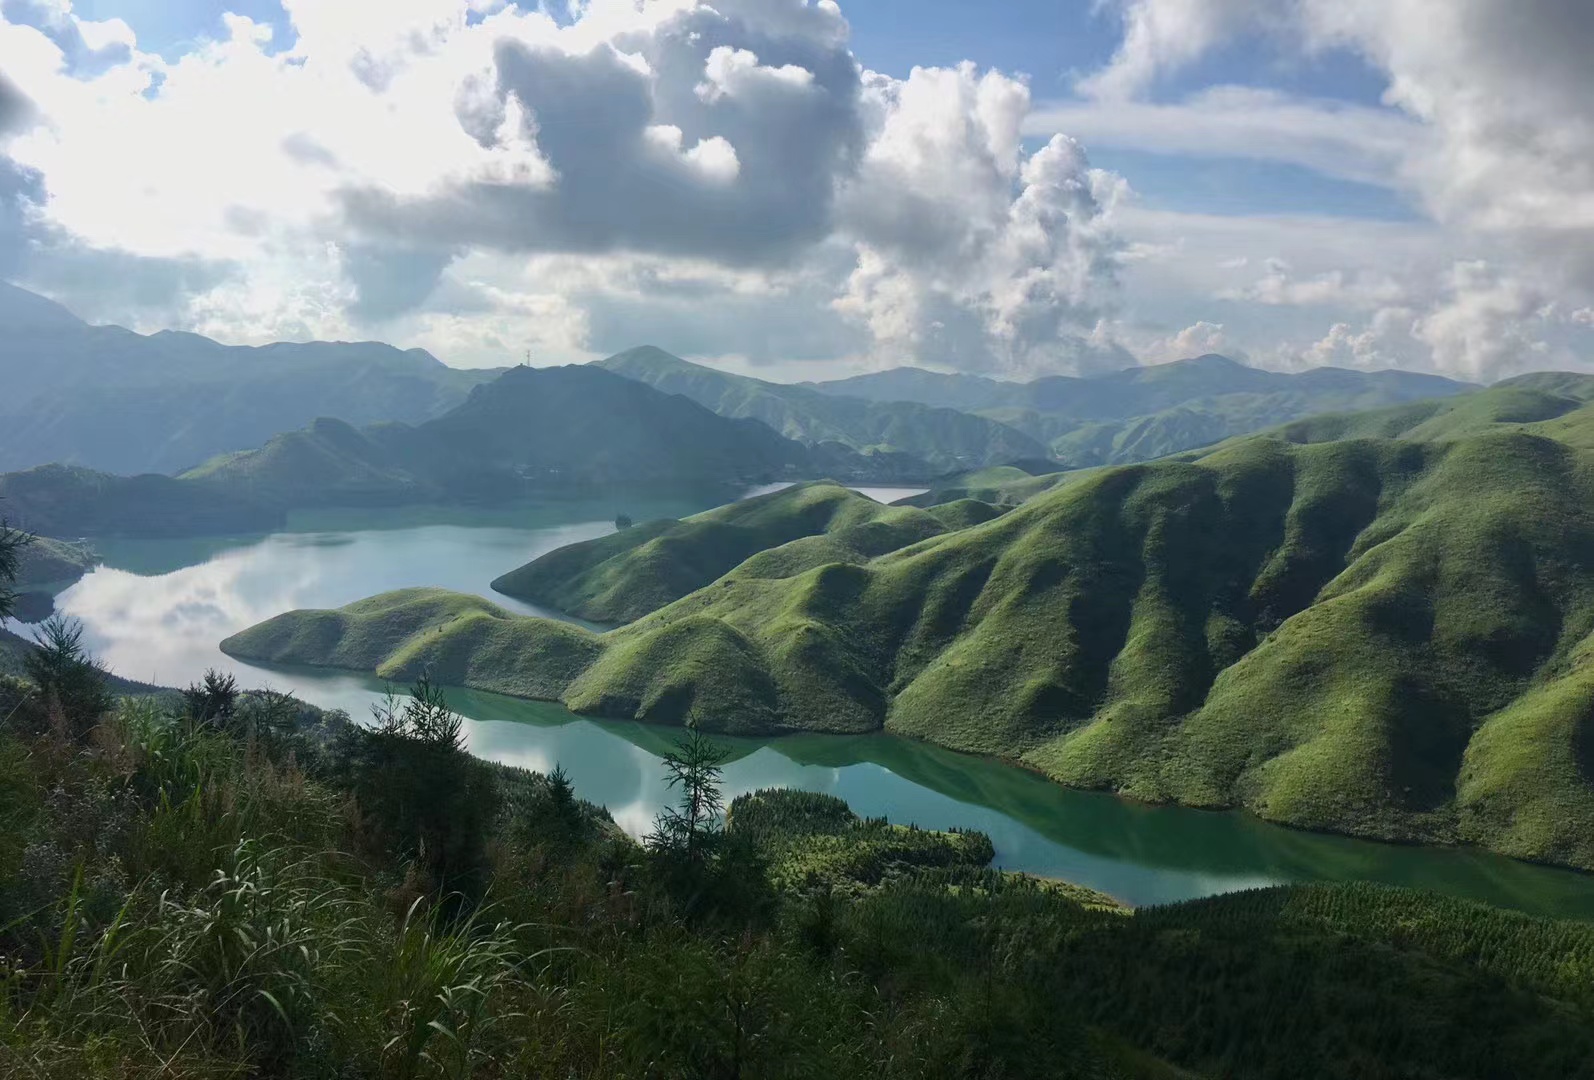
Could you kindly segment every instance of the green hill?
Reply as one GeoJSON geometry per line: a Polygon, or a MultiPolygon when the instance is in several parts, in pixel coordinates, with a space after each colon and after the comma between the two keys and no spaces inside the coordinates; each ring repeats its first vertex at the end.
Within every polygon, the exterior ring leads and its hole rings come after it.
{"type": "Polygon", "coordinates": [[[642,347],[602,360],[597,365],[670,393],[684,395],[724,416],[757,419],[785,436],[811,444],[838,443],[861,452],[909,455],[920,463],[918,475],[1048,456],[1045,446],[1035,439],[998,422],[953,409],[932,407],[909,401],[871,401],[828,394],[807,386],[773,383],[695,365],[654,347],[642,347]]]}
{"type": "Polygon", "coordinates": [[[969,410],[1012,427],[1046,445],[1048,455],[1069,468],[1138,462],[1212,444],[1317,413],[1372,409],[1390,404],[1461,394],[1475,387],[1440,377],[1397,371],[1365,372],[1326,368],[1291,374],[1254,369],[1220,356],[1207,356],[1086,377],[1051,376],[1023,383],[906,368],[810,386],[820,392],[879,400],[905,400],[969,410]]]}
{"type": "MultiPolygon", "coordinates": [[[[857,564],[829,563],[783,578],[757,573],[757,559],[625,628],[579,641],[593,660],[554,694],[578,711],[743,731],[887,729],[962,750],[1022,760],[1064,783],[1204,806],[1241,806],[1274,821],[1385,838],[1468,841],[1524,857],[1594,868],[1594,625],[1594,476],[1586,452],[1529,430],[1492,430],[1436,443],[1363,438],[1309,445],[1260,436],[1183,459],[1099,471],[987,522],[857,564]]],[[[299,626],[322,615],[291,614],[231,639],[225,647],[244,658],[299,662],[323,658],[339,636],[305,649],[299,626]]],[[[545,638],[571,639],[574,630],[509,619],[520,642],[512,681],[556,686],[569,672],[544,672],[535,657],[545,638]]],[[[359,654],[349,666],[395,673],[450,654],[446,627],[436,638],[404,636],[405,648],[359,654]]]]}
{"type": "Polygon", "coordinates": [[[488,501],[590,487],[659,488],[734,487],[776,479],[830,473],[851,480],[892,480],[894,462],[834,446],[813,448],[783,436],[758,421],[723,417],[690,400],[589,365],[551,368],[518,367],[474,391],[460,407],[417,427],[385,423],[361,431],[339,421],[321,420],[305,430],[278,436],[261,449],[223,456],[185,474],[182,479],[278,505],[359,504],[375,502],[488,501]]]}
{"type": "Polygon", "coordinates": [[[977,504],[949,507],[938,516],[920,509],[888,507],[832,482],[808,483],[708,511],[680,521],[653,521],[551,552],[493,582],[498,592],[593,621],[615,623],[630,622],[708,585],[749,559],[744,574],[784,578],[826,563],[856,563],[985,518],[977,504]]]}
{"type": "Polygon", "coordinates": [[[228,491],[213,489],[163,475],[115,476],[79,467],[53,465],[0,475],[0,504],[13,525],[44,536],[70,539],[85,536],[126,535],[153,537],[264,532],[283,525],[283,511],[228,491]]]}

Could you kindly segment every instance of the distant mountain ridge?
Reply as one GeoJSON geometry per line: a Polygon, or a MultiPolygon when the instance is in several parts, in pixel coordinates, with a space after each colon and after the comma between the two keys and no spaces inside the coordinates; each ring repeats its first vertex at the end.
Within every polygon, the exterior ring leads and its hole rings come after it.
{"type": "Polygon", "coordinates": [[[722,417],[690,400],[592,366],[510,369],[442,416],[415,426],[392,422],[360,427],[324,417],[299,430],[275,436],[259,448],[224,454],[175,478],[157,474],[117,476],[77,466],[52,465],[0,475],[4,512],[18,526],[58,538],[122,533],[149,536],[263,531],[279,526],[291,509],[318,506],[385,506],[421,503],[491,503],[602,488],[728,491],[759,483],[827,474],[855,482],[896,482],[901,460],[890,455],[864,455],[833,445],[813,447],[783,437],[759,421],[722,417]]]}
{"type": "Polygon", "coordinates": [[[911,401],[872,401],[824,394],[808,386],[770,382],[694,364],[650,345],[617,354],[593,365],[649,384],[668,393],[682,394],[724,416],[758,419],[787,437],[811,444],[836,443],[860,452],[901,454],[920,461],[920,477],[966,468],[1048,456],[1046,447],[1030,436],[996,420],[953,409],[935,407],[911,401]]]}
{"type": "Polygon", "coordinates": [[[401,350],[381,343],[278,343],[259,347],[227,346],[195,334],[167,331],[145,336],[116,326],[92,326],[48,299],[0,281],[0,382],[7,390],[0,404],[0,471],[58,462],[118,473],[176,473],[222,453],[257,446],[279,433],[328,415],[359,426],[386,420],[419,423],[461,404],[470,389],[500,372],[454,370],[422,350],[401,350]]]}
{"type": "Polygon", "coordinates": [[[1028,382],[1008,382],[986,377],[903,368],[806,386],[819,393],[871,400],[910,400],[933,406],[962,408],[1015,429],[1046,445],[1046,455],[1071,468],[1142,461],[1211,444],[1315,414],[1370,409],[1422,399],[1445,397],[1476,390],[1476,386],[1437,376],[1393,370],[1368,372],[1323,367],[1294,374],[1255,369],[1214,353],[1193,358],[1088,377],[1048,376],[1028,382]]]}

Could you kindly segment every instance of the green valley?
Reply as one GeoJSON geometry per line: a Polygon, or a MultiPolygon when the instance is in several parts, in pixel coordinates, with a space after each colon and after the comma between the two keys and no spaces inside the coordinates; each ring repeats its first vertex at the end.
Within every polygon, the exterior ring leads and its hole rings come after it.
{"type": "MultiPolygon", "coordinates": [[[[334,664],[401,679],[429,667],[447,681],[563,701],[576,711],[733,731],[894,731],[965,751],[1021,760],[1063,783],[1200,806],[1241,806],[1271,821],[1380,838],[1472,843],[1521,857],[1594,868],[1594,792],[1586,702],[1594,595],[1587,554],[1594,546],[1594,469],[1576,442],[1591,418],[1575,407],[1549,420],[1507,424],[1485,405],[1520,393],[1509,388],[1458,400],[1451,412],[1490,417],[1437,441],[1359,437],[1313,444],[1274,435],[1243,439],[1181,459],[1099,471],[1036,497],[995,520],[928,537],[865,561],[784,559],[781,547],[750,558],[708,585],[605,635],[507,614],[482,601],[421,592],[386,596],[340,612],[287,614],[225,642],[230,654],[273,662],[334,664]]],[[[598,546],[574,554],[578,599],[627,582],[653,589],[646,562],[598,546]]],[[[677,533],[676,566],[713,547],[709,532],[677,533]]],[[[668,597],[680,584],[637,604],[638,611],[668,597]]]]}

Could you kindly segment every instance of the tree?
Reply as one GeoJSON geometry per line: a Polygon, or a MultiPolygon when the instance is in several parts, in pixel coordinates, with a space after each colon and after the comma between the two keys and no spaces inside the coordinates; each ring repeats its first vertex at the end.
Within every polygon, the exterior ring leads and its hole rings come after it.
{"type": "Polygon", "coordinates": [[[12,587],[19,573],[22,552],[34,540],[33,536],[12,528],[0,520],[0,619],[10,618],[14,610],[16,595],[12,587]]]}
{"type": "Polygon", "coordinates": [[[231,675],[208,669],[200,683],[191,684],[183,693],[190,717],[202,725],[225,730],[233,729],[237,710],[239,695],[236,679],[231,675]]]}
{"type": "Polygon", "coordinates": [[[628,514],[620,513],[616,517],[614,523],[617,530],[623,530],[631,528],[634,523],[633,519],[628,514]]]}
{"type": "Polygon", "coordinates": [[[93,728],[113,703],[106,684],[106,671],[83,645],[83,626],[78,622],[55,615],[40,626],[35,635],[36,648],[25,659],[25,672],[37,686],[49,710],[58,710],[73,734],[80,735],[93,728]]]}
{"type": "Polygon", "coordinates": [[[715,842],[720,834],[720,821],[723,811],[721,792],[722,765],[728,756],[726,750],[694,727],[663,760],[667,773],[667,787],[679,790],[678,805],[661,811],[655,821],[654,830],[646,839],[650,850],[683,859],[688,866],[700,866],[712,853],[715,842]]]}
{"type": "Polygon", "coordinates": [[[384,702],[373,706],[374,727],[353,729],[343,757],[356,798],[395,854],[412,859],[444,898],[461,897],[474,902],[485,892],[488,872],[487,838],[498,810],[498,790],[491,773],[465,749],[462,717],[450,710],[443,689],[422,674],[401,704],[391,691],[384,702]]]}

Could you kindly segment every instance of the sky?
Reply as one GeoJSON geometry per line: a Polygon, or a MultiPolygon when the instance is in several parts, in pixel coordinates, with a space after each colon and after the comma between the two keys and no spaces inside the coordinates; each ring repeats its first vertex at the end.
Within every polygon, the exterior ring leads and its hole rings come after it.
{"type": "Polygon", "coordinates": [[[376,339],[426,349],[455,366],[582,362],[646,342],[703,362],[773,379],[838,377],[907,364],[1013,378],[1102,371],[1218,351],[1264,368],[1406,368],[1486,383],[1534,369],[1594,369],[1594,15],[1585,0],[547,0],[0,0],[0,277],[57,299],[87,319],[141,330],[186,329],[229,342],[376,339]]]}

